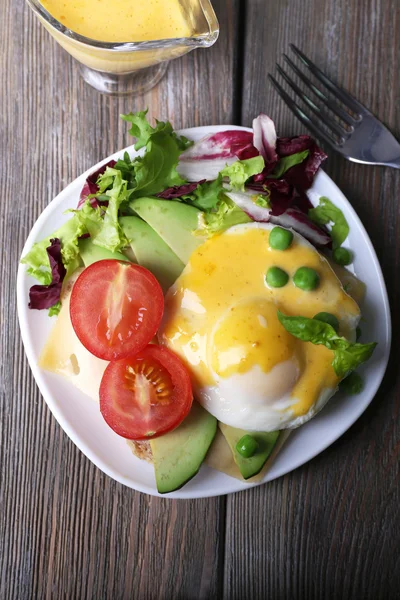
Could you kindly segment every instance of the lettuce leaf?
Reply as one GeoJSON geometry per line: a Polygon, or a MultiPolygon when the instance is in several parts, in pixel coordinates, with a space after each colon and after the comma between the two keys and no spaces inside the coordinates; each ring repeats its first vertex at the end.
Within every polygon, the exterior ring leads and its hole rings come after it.
{"type": "Polygon", "coordinates": [[[132,190],[128,190],[128,182],[122,178],[121,171],[108,168],[102,177],[102,181],[99,181],[99,187],[102,188],[102,182],[108,178],[112,178],[112,188],[104,193],[109,199],[108,206],[103,219],[99,222],[97,231],[93,229],[89,230],[89,226],[93,224],[90,220],[88,224],[88,230],[93,240],[93,244],[100,246],[113,252],[116,252],[128,244],[127,240],[123,233],[118,221],[118,215],[121,205],[129,200],[132,190]]]}
{"type": "Polygon", "coordinates": [[[143,157],[137,158],[134,162],[136,185],[131,198],[135,198],[155,195],[167,188],[181,185],[186,182],[181,178],[176,169],[181,151],[174,136],[166,134],[163,130],[152,135],[146,146],[146,152],[143,157]]]}
{"type": "Polygon", "coordinates": [[[169,121],[164,122],[156,120],[156,126],[152,127],[146,117],[148,110],[120,116],[121,118],[131,124],[130,134],[137,138],[135,149],[147,148],[145,154],[131,161],[126,152],[123,160],[118,161],[115,167],[121,171],[128,184],[128,189],[133,189],[132,198],[155,195],[166,189],[186,183],[177,172],[177,167],[180,155],[193,143],[188,139],[175,133],[169,121]]]}
{"type": "Polygon", "coordinates": [[[152,136],[157,133],[161,132],[172,137],[175,141],[179,149],[183,152],[189,147],[193,145],[193,142],[189,140],[184,136],[178,136],[173,130],[171,123],[168,121],[164,122],[156,120],[156,127],[152,127],[147,119],[148,108],[144,111],[139,111],[135,113],[130,113],[126,115],[122,114],[120,116],[125,121],[131,123],[129,134],[136,138],[135,150],[138,150],[146,146],[152,136]]]}
{"type": "Polygon", "coordinates": [[[209,237],[222,232],[237,224],[247,223],[252,221],[243,210],[240,209],[235,203],[225,196],[218,202],[218,203],[215,209],[205,213],[201,216],[199,229],[194,232],[198,235],[209,237]]]}
{"type": "Polygon", "coordinates": [[[264,160],[261,155],[244,160],[239,160],[221,170],[220,173],[223,177],[229,177],[231,186],[235,190],[244,191],[246,182],[249,178],[262,172],[264,167],[264,160]]]}
{"type": "Polygon", "coordinates": [[[273,170],[268,176],[269,179],[280,179],[283,175],[287,171],[294,166],[299,164],[303,162],[307,158],[309,154],[309,149],[304,151],[300,152],[280,158],[279,161],[273,170]]]}
{"type": "Polygon", "coordinates": [[[97,182],[100,176],[106,171],[107,167],[114,167],[117,163],[113,160],[109,161],[109,162],[90,174],[87,178],[83,187],[81,191],[79,202],[77,208],[80,209],[85,203],[89,199],[91,204],[95,209],[98,205],[98,203],[94,196],[98,195],[99,189],[97,182]]]}
{"type": "Polygon", "coordinates": [[[52,281],[52,274],[47,249],[51,244],[51,239],[59,239],[61,244],[61,255],[63,264],[67,271],[65,278],[66,279],[80,266],[80,262],[78,242],[79,238],[84,235],[90,233],[98,232],[102,224],[102,219],[99,208],[93,208],[87,200],[85,204],[80,210],[72,211],[74,215],[56,231],[41,241],[34,244],[31,250],[21,259],[21,263],[28,265],[27,272],[36,279],[43,285],[50,285],[52,281]]]}
{"type": "Polygon", "coordinates": [[[62,288],[62,284],[66,274],[66,270],[62,261],[61,250],[61,243],[59,239],[50,239],[50,246],[46,248],[52,279],[50,285],[32,285],[29,291],[29,309],[42,309],[51,308],[51,315],[58,314],[60,305],[60,297],[62,288]]]}
{"type": "Polygon", "coordinates": [[[337,207],[326,197],[321,197],[318,206],[309,210],[308,214],[312,221],[313,221],[319,225],[325,225],[333,223],[330,233],[333,243],[333,249],[337,248],[343,244],[349,233],[349,226],[345,217],[344,216],[342,211],[337,207]]]}
{"type": "Polygon", "coordinates": [[[165,131],[168,133],[172,133],[172,127],[170,123],[156,120],[156,126],[154,129],[148,121],[146,116],[148,112],[148,108],[144,111],[139,111],[135,113],[130,113],[126,115],[122,114],[120,116],[123,120],[131,124],[131,127],[127,133],[138,139],[137,140],[134,146],[136,151],[146,146],[151,136],[158,131],[165,131]]]}
{"type": "Polygon", "coordinates": [[[222,178],[221,174],[213,181],[200,183],[197,187],[191,194],[183,196],[183,200],[192,204],[201,210],[208,211],[215,208],[219,202],[220,194],[223,190],[222,178]]]}
{"type": "Polygon", "coordinates": [[[319,345],[323,345],[333,351],[334,355],[332,365],[337,376],[343,378],[360,365],[368,360],[371,356],[377,344],[373,343],[362,344],[360,343],[352,343],[342,337],[338,336],[333,327],[327,323],[314,319],[298,316],[288,316],[278,311],[278,319],[286,330],[295,337],[303,341],[309,342],[319,345]]]}

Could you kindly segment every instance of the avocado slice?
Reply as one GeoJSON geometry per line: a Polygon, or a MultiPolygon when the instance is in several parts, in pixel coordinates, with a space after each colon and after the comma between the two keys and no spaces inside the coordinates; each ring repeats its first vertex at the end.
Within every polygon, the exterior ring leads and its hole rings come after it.
{"type": "Polygon", "coordinates": [[[234,428],[219,422],[219,427],[225,438],[233,454],[234,460],[238,467],[242,476],[246,480],[256,475],[260,472],[271,453],[280,436],[280,431],[268,432],[250,432],[240,429],[234,428]],[[236,447],[237,442],[246,434],[252,435],[258,443],[258,449],[252,457],[248,458],[243,457],[237,452],[236,447]]]}
{"type": "Polygon", "coordinates": [[[131,201],[129,205],[132,210],[147,223],[164,241],[185,265],[188,263],[190,256],[195,249],[205,241],[203,237],[195,236],[192,232],[198,228],[198,220],[201,213],[197,208],[175,201],[150,198],[142,198],[131,201]]]}
{"type": "Polygon", "coordinates": [[[134,216],[127,216],[119,218],[119,222],[124,233],[127,238],[139,264],[145,267],[153,273],[160,283],[164,291],[167,291],[180,275],[184,267],[183,263],[157,233],[146,222],[139,218],[134,216]]]}
{"type": "Polygon", "coordinates": [[[79,240],[79,248],[82,259],[85,267],[87,267],[93,263],[101,260],[110,259],[114,259],[122,261],[130,262],[128,258],[121,253],[117,252],[111,252],[111,251],[96,245],[93,242],[90,238],[79,240]]]}
{"type": "Polygon", "coordinates": [[[162,436],[149,440],[153,455],[157,489],[160,494],[172,492],[180,488],[198,473],[217,431],[217,420],[196,402],[193,403],[190,413],[176,429],[162,436]]]}

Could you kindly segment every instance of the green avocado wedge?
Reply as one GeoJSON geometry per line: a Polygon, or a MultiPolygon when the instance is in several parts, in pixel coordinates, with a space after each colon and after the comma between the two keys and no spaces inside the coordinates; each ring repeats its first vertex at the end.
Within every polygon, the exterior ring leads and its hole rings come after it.
{"type": "Polygon", "coordinates": [[[179,489],[198,473],[217,431],[217,420],[196,402],[194,400],[190,413],[176,429],[162,436],[150,440],[154,463],[157,489],[160,494],[169,493],[179,489]]]}
{"type": "Polygon", "coordinates": [[[110,259],[114,259],[122,261],[130,262],[128,258],[124,254],[117,252],[111,252],[111,251],[101,247],[94,244],[90,238],[79,240],[79,249],[81,257],[85,267],[87,267],[96,262],[103,260],[110,259]]]}
{"type": "Polygon", "coordinates": [[[234,460],[238,467],[242,476],[246,480],[258,474],[261,470],[271,454],[278,440],[280,433],[279,431],[269,432],[250,432],[232,427],[219,422],[219,427],[227,442],[233,454],[234,460]],[[236,449],[236,446],[239,440],[247,434],[250,434],[258,442],[258,448],[255,454],[249,458],[242,457],[236,449]]]}
{"type": "Polygon", "coordinates": [[[138,263],[152,272],[158,280],[165,293],[168,290],[179,276],[184,268],[184,264],[158,234],[154,231],[150,225],[138,217],[132,216],[127,216],[119,218],[119,222],[124,233],[129,242],[138,263]]]}
{"type": "Polygon", "coordinates": [[[201,211],[194,207],[176,201],[153,198],[140,198],[130,202],[129,207],[151,227],[162,239],[182,262],[186,265],[193,251],[205,241],[204,238],[193,235],[193,231],[198,228],[198,221],[201,211]]]}

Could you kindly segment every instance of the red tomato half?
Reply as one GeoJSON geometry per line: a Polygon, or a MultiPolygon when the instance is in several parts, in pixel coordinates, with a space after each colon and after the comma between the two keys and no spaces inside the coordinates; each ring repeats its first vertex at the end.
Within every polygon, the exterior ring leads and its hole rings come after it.
{"type": "Polygon", "coordinates": [[[100,386],[100,410],[107,424],[119,435],[127,439],[142,440],[157,437],[177,427],[188,414],[192,405],[193,397],[189,373],[177,355],[166,348],[151,344],[135,356],[110,362],[105,371],[100,386]]]}
{"type": "Polygon", "coordinates": [[[71,293],[70,312],[71,322],[77,336],[86,349],[99,358],[106,360],[120,359],[137,353],[147,346],[154,336],[160,324],[164,308],[164,301],[162,289],[153,274],[145,268],[135,264],[113,260],[102,260],[91,265],[84,270],[75,283],[71,293]]]}

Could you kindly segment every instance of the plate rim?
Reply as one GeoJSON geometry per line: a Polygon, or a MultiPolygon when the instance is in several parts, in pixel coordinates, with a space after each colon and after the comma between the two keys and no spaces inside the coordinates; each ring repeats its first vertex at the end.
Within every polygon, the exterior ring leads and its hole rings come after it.
{"type": "MultiPolygon", "coordinates": [[[[53,396],[42,376],[42,372],[37,363],[28,335],[26,299],[24,295],[24,285],[27,267],[19,262],[17,277],[17,310],[19,325],[25,353],[36,384],[47,405],[57,422],[75,445],[94,465],[114,480],[136,491],[169,499],[195,499],[215,497],[238,492],[267,483],[293,471],[305,464],[323,452],[343,435],[362,415],[375,397],[385,375],[390,355],[392,330],[390,307],[386,285],[378,258],[369,236],[360,218],[351,204],[337,185],[326,172],[320,169],[317,176],[333,185],[337,194],[344,200],[347,208],[360,230],[372,256],[375,268],[378,273],[384,300],[384,308],[385,334],[387,342],[380,366],[381,373],[376,383],[369,390],[369,401],[363,403],[352,417],[346,421],[342,427],[336,427],[332,436],[325,439],[324,443],[307,457],[292,461],[290,468],[284,466],[271,477],[267,474],[264,480],[251,484],[232,478],[230,484],[226,484],[224,491],[214,491],[210,489],[182,493],[185,487],[169,494],[159,494],[157,490],[136,482],[133,486],[131,479],[116,472],[111,468],[92,451],[63,416],[62,411],[53,400],[53,396]]],[[[65,200],[71,190],[86,179],[88,175],[109,161],[121,155],[126,151],[135,152],[133,143],[125,148],[114,153],[98,162],[72,181],[53,198],[40,214],[30,230],[19,259],[26,254],[36,240],[37,234],[48,218],[65,200]]],[[[253,131],[249,128],[235,125],[210,125],[177,130],[177,133],[190,137],[191,132],[207,135],[214,132],[229,130],[253,131]]]]}

